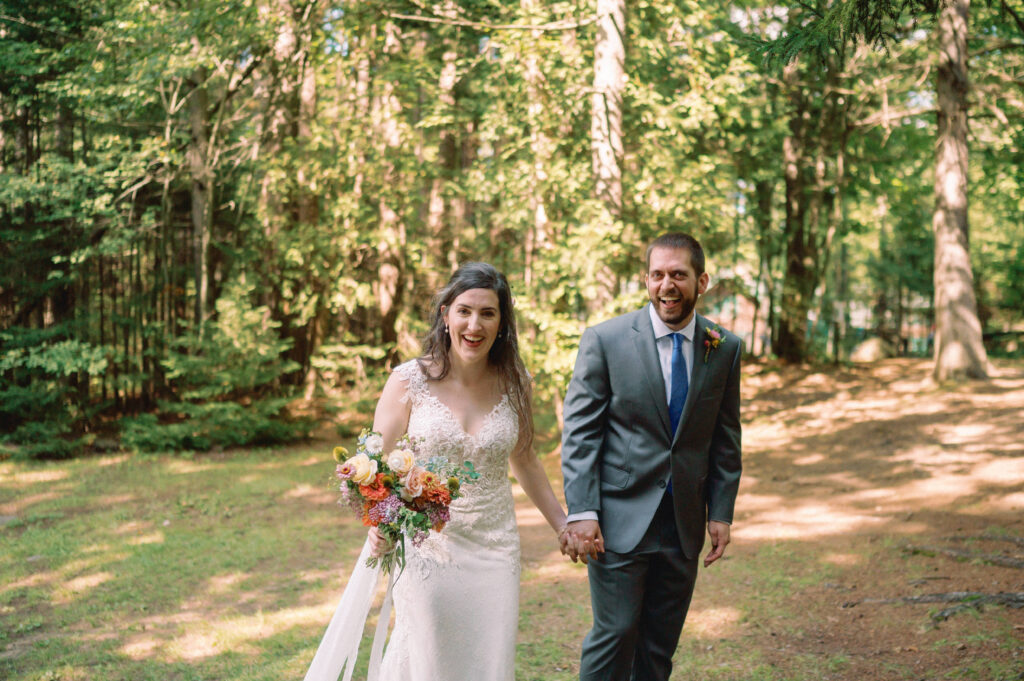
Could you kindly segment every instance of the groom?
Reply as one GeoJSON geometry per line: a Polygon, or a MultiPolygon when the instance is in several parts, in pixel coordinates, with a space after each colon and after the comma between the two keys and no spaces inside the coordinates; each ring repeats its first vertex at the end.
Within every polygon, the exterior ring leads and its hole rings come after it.
{"type": "Polygon", "coordinates": [[[722,557],[730,538],[730,525],[741,471],[740,382],[740,339],[693,312],[697,299],[708,287],[703,250],[693,236],[668,232],[648,246],[645,280],[651,304],[587,329],[581,339],[574,372],[565,400],[562,465],[569,520],[567,539],[569,555],[580,554],[587,561],[594,625],[583,641],[580,681],[667,681],[695,583],[706,524],[712,547],[704,561],[705,567],[722,557]]]}

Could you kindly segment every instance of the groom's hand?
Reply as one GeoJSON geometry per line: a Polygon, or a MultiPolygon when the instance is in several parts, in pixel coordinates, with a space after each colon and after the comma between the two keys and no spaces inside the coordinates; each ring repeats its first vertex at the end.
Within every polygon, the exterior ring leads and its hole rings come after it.
{"type": "Polygon", "coordinates": [[[596,558],[598,553],[604,553],[604,543],[599,524],[597,520],[580,520],[567,524],[567,534],[571,538],[569,555],[575,562],[578,556],[585,564],[592,558],[596,558]]]}
{"type": "Polygon", "coordinates": [[[704,560],[704,567],[708,566],[723,556],[726,546],[730,541],[730,525],[720,521],[708,521],[708,532],[710,536],[712,545],[712,549],[704,560]]]}

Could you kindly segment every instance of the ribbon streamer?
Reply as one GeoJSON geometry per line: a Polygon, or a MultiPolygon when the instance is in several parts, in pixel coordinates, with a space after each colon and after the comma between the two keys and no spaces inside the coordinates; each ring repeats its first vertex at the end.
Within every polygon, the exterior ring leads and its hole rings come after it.
{"type": "MultiPolygon", "coordinates": [[[[313,660],[303,681],[336,681],[344,670],[344,681],[350,681],[353,673],[364,628],[373,599],[381,580],[382,570],[379,566],[371,568],[365,564],[371,553],[370,545],[368,540],[364,546],[336,610],[321,641],[313,660]]],[[[367,681],[376,681],[379,674],[383,651],[389,626],[394,576],[391,574],[375,633],[370,657],[367,681]]]]}

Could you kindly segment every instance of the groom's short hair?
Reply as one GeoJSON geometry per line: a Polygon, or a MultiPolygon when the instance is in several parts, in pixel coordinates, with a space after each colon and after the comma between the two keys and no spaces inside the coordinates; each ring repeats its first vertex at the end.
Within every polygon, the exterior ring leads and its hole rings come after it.
{"type": "Polygon", "coordinates": [[[646,264],[648,271],[650,267],[650,259],[652,251],[656,248],[686,249],[690,254],[691,264],[699,277],[705,270],[705,257],[703,249],[699,242],[689,234],[677,232],[670,232],[660,236],[650,243],[646,252],[646,264]]]}

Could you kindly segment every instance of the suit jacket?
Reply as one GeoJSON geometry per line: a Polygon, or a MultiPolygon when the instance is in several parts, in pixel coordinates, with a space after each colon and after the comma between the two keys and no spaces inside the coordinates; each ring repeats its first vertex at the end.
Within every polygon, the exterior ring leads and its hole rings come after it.
{"type": "Polygon", "coordinates": [[[688,394],[676,434],[671,433],[665,386],[647,306],[587,329],[582,336],[572,378],[565,398],[562,465],[568,512],[597,511],[606,548],[617,553],[632,552],[646,532],[671,479],[676,522],[684,555],[693,560],[703,548],[707,519],[731,522],[741,471],[740,378],[741,340],[722,330],[722,342],[705,356],[706,331],[714,325],[698,314],[694,338],[694,356],[688,394]]]}

